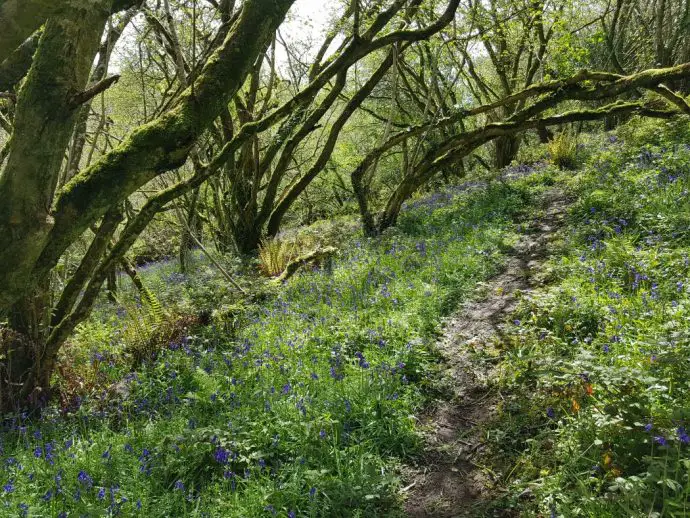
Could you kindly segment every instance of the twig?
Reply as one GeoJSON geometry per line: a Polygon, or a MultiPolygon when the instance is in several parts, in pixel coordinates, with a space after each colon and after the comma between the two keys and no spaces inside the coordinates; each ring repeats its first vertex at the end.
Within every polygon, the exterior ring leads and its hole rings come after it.
{"type": "Polygon", "coordinates": [[[73,96],[70,104],[75,108],[87,102],[99,94],[102,93],[116,83],[120,79],[120,75],[113,75],[95,83],[89,86],[83,91],[73,96]]]}
{"type": "Polygon", "coordinates": [[[194,242],[230,283],[239,291],[244,295],[247,295],[247,293],[222,266],[203,245],[200,241],[194,234],[190,228],[179,207],[176,203],[174,207],[177,214],[178,218],[185,228],[185,229],[190,237],[194,242]]]}
{"type": "Polygon", "coordinates": [[[404,493],[408,491],[414,487],[417,483],[417,481],[415,481],[411,483],[411,484],[400,490],[400,493],[404,493]]]}

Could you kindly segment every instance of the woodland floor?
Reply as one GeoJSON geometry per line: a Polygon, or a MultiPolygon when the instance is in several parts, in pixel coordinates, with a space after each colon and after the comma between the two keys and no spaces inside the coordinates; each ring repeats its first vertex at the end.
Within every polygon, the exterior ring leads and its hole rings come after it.
{"type": "Polygon", "coordinates": [[[412,518],[432,517],[443,518],[475,516],[485,516],[481,510],[484,504],[502,492],[500,481],[490,469],[482,465],[486,427],[495,415],[502,396],[494,389],[495,365],[490,359],[497,357],[506,322],[515,309],[521,293],[527,292],[542,283],[542,265],[549,255],[550,245],[564,221],[568,201],[560,190],[554,188],[546,192],[543,198],[541,216],[524,223],[520,239],[514,246],[502,272],[481,285],[475,299],[462,306],[445,324],[443,333],[436,346],[445,364],[439,382],[442,395],[422,418],[426,450],[413,466],[408,466],[405,478],[406,515],[412,518]]]}

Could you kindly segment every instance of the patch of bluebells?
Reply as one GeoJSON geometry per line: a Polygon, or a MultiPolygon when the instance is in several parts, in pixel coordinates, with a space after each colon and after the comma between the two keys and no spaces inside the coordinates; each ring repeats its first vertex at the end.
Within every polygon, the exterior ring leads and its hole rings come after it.
{"type": "MultiPolygon", "coordinates": [[[[231,490],[249,517],[261,512],[246,499],[251,487],[279,487],[299,483],[295,499],[279,511],[295,517],[324,494],[323,506],[339,504],[327,478],[306,481],[304,473],[336,468],[333,459],[339,456],[348,463],[365,461],[375,469],[351,474],[363,501],[371,488],[385,487],[392,455],[412,450],[419,442],[409,426],[409,416],[420,396],[416,377],[427,368],[429,335],[422,330],[421,319],[439,320],[441,306],[426,302],[447,292],[460,299],[496,268],[499,245],[510,230],[505,214],[518,208],[507,202],[503,209],[467,208],[469,188],[473,202],[485,195],[480,185],[464,185],[435,198],[422,209],[452,211],[458,215],[452,227],[439,225],[415,233],[352,247],[352,254],[334,265],[334,274],[320,270],[297,277],[276,296],[251,309],[247,324],[232,338],[219,329],[188,330],[190,335],[172,340],[134,372],[122,372],[116,396],[108,391],[80,395],[78,404],[70,403],[43,421],[26,416],[13,424],[19,448],[13,451],[25,465],[38,466],[34,482],[43,489],[30,504],[43,511],[58,502],[67,507],[68,516],[87,506],[103,514],[129,516],[147,507],[152,515],[176,515],[182,502],[194,501],[201,509],[216,498],[215,488],[222,487],[224,500],[231,490]],[[462,280],[452,280],[453,273],[463,270],[462,280]],[[160,488],[161,478],[167,482],[164,492],[160,488]],[[113,481],[115,470],[122,476],[113,481]]],[[[90,350],[90,363],[120,369],[123,363],[115,351],[100,346],[90,350]]],[[[7,479],[13,498],[27,477],[7,479]]],[[[14,474],[21,463],[7,460],[14,474]]],[[[143,275],[153,274],[154,265],[144,268],[143,275]]]]}

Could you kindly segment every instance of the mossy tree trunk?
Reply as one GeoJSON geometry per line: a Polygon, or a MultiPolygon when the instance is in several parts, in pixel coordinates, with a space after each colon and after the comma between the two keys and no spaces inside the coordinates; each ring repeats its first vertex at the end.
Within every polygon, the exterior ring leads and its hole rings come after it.
{"type": "MultiPolygon", "coordinates": [[[[184,163],[197,140],[239,90],[261,49],[275,32],[294,0],[247,0],[237,20],[188,90],[182,93],[175,107],[155,120],[139,128],[117,148],[74,177],[56,196],[56,185],[68,142],[74,129],[77,111],[95,89],[85,88],[107,19],[114,10],[135,4],[127,0],[72,0],[48,19],[30,70],[20,91],[7,165],[0,177],[0,270],[0,315],[9,315],[14,330],[4,330],[0,341],[2,409],[6,410],[35,403],[45,398],[58,351],[75,326],[86,317],[107,275],[123,256],[145,225],[162,206],[184,193],[188,186],[170,188],[145,207],[143,215],[126,228],[110,251],[108,245],[121,220],[120,206],[131,194],[153,178],[184,163]],[[52,310],[46,297],[49,274],[67,248],[102,219],[92,244],[52,310]],[[28,318],[35,313],[45,318],[28,318]]],[[[207,178],[206,173],[195,178],[193,187],[199,187],[199,178],[207,178]]],[[[0,17],[3,7],[15,0],[0,1],[0,17]]]]}
{"type": "MultiPolygon", "coordinates": [[[[54,267],[65,250],[112,207],[121,203],[136,190],[163,172],[179,167],[185,162],[196,140],[218,115],[242,85],[258,54],[275,31],[294,0],[253,0],[245,4],[241,15],[219,49],[210,57],[193,86],[181,94],[176,106],[155,120],[138,128],[119,146],[73,178],[61,191],[48,218],[29,213],[20,221],[10,216],[18,211],[14,202],[0,214],[0,260],[5,266],[0,272],[0,282],[5,288],[0,294],[0,311],[5,310],[30,288],[33,279],[41,278],[54,267]]],[[[11,201],[14,196],[5,184],[16,175],[4,174],[0,186],[0,197],[11,201]]],[[[45,215],[53,200],[48,198],[39,212],[45,215]]],[[[36,196],[32,194],[24,205],[36,207],[36,196]]],[[[24,191],[25,182],[18,182],[24,191]]],[[[94,59],[91,51],[88,62],[94,59]]],[[[58,62],[65,59],[60,55],[58,62]]]]}
{"type": "Polygon", "coordinates": [[[511,136],[509,137],[502,137],[494,141],[494,158],[495,162],[494,164],[495,168],[499,170],[509,166],[517,157],[520,146],[520,138],[511,136]]]}
{"type": "MultiPolygon", "coordinates": [[[[85,89],[92,63],[112,7],[112,0],[99,0],[84,7],[68,7],[58,16],[48,19],[30,70],[18,97],[13,135],[11,139],[7,164],[0,179],[0,246],[4,252],[15,250],[14,258],[2,253],[4,265],[10,273],[19,265],[28,265],[36,261],[42,250],[52,225],[50,210],[65,150],[73,130],[78,106],[74,96],[85,89]]],[[[10,324],[16,336],[24,336],[25,340],[14,340],[8,373],[6,400],[22,401],[28,398],[36,401],[38,392],[46,393],[54,359],[43,347],[48,331],[50,312],[47,276],[34,281],[32,290],[15,300],[10,312],[10,324]],[[31,371],[21,370],[30,361],[31,371]]],[[[26,281],[25,276],[19,275],[8,278],[9,289],[15,289],[26,281]]]]}

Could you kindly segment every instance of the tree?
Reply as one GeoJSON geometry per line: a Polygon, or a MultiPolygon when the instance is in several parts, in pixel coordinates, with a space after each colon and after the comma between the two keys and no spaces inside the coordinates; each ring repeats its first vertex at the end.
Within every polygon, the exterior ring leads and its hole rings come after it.
{"type": "Polygon", "coordinates": [[[690,76],[690,63],[671,68],[650,70],[628,76],[624,76],[608,73],[583,71],[566,79],[537,83],[521,91],[489,104],[482,105],[469,110],[461,110],[431,123],[405,129],[392,136],[387,142],[370,152],[351,174],[352,185],[356,194],[365,231],[372,236],[395,224],[403,204],[420,188],[432,179],[442,169],[469,155],[480,147],[499,138],[513,136],[527,130],[579,121],[599,120],[609,116],[636,113],[651,117],[669,118],[683,114],[690,115],[690,104],[682,97],[664,86],[665,82],[682,79],[690,76]],[[388,198],[381,213],[376,218],[369,207],[369,196],[367,185],[363,180],[369,168],[385,153],[407,141],[461,120],[488,114],[486,123],[477,125],[476,129],[460,132],[432,147],[414,164],[408,169],[388,198]],[[601,108],[576,110],[557,115],[543,115],[548,111],[567,101],[593,102],[616,98],[635,89],[647,89],[660,95],[671,106],[662,109],[644,102],[614,102],[601,108]],[[533,100],[518,112],[500,122],[495,122],[491,114],[507,105],[529,101],[533,100]]]}
{"type": "MultiPolygon", "coordinates": [[[[134,130],[122,144],[76,175],[60,191],[56,189],[62,160],[76,123],[79,108],[92,97],[94,91],[87,82],[110,13],[125,2],[101,0],[84,5],[80,2],[67,2],[65,8],[48,17],[31,67],[18,95],[15,120],[6,166],[0,178],[0,249],[0,259],[4,266],[0,276],[0,312],[9,314],[13,336],[3,343],[2,403],[5,408],[37,401],[47,395],[57,352],[69,333],[88,311],[113,261],[106,253],[121,218],[121,204],[137,189],[159,175],[184,163],[202,133],[222,111],[244,82],[256,58],[275,32],[294,0],[249,0],[244,3],[238,18],[218,48],[209,58],[191,85],[176,98],[174,106],[154,120],[134,130]],[[64,289],[52,315],[47,297],[51,272],[68,247],[99,221],[98,230],[79,267],[64,289]],[[41,136],[41,144],[37,147],[36,135],[41,136]]],[[[25,29],[29,36],[39,23],[25,29]]],[[[129,235],[126,227],[118,243],[129,235]]],[[[117,244],[110,250],[121,250],[117,244]]]]}

